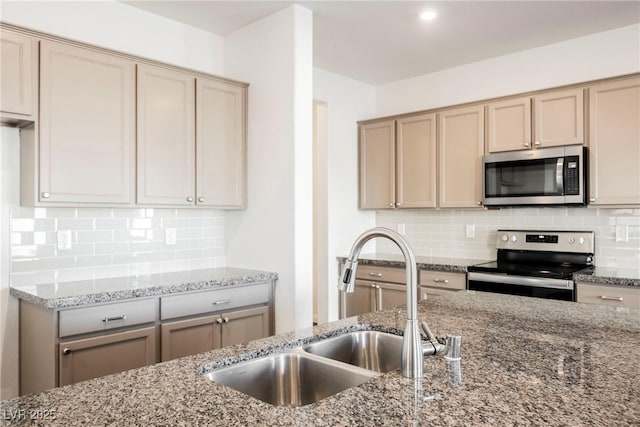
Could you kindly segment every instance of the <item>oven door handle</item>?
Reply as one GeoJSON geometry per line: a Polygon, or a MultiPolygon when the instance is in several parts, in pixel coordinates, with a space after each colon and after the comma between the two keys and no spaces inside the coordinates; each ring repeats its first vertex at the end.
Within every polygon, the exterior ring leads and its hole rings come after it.
{"type": "Polygon", "coordinates": [[[515,285],[528,286],[572,290],[574,287],[574,281],[569,280],[542,278],[519,276],[515,276],[499,274],[492,274],[476,272],[467,272],[468,281],[488,282],[510,284],[515,285]]]}

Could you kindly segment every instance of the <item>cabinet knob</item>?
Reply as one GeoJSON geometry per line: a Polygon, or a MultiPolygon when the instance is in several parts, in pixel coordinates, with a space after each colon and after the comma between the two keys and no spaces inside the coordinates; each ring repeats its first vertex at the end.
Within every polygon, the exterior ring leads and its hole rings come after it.
{"type": "Polygon", "coordinates": [[[224,323],[228,323],[229,322],[229,318],[227,317],[226,317],[222,320],[224,320],[224,323]]]}
{"type": "Polygon", "coordinates": [[[188,197],[186,198],[187,202],[193,202],[194,198],[193,200],[193,197],[188,197]]]}
{"type": "Polygon", "coordinates": [[[535,141],[534,144],[536,147],[542,146],[541,145],[540,141],[535,141]]]}
{"type": "Polygon", "coordinates": [[[223,319],[222,318],[218,318],[217,320],[216,318],[216,323],[221,324],[223,323],[223,319]]]}
{"type": "Polygon", "coordinates": [[[50,193],[48,192],[42,192],[41,195],[42,198],[46,198],[45,199],[50,197],[50,193]]]}
{"type": "Polygon", "coordinates": [[[403,205],[400,203],[396,203],[396,207],[400,207],[403,205]]]}
{"type": "Polygon", "coordinates": [[[590,202],[595,202],[596,200],[595,196],[594,198],[593,196],[591,199],[590,197],[590,202]]]}
{"type": "Polygon", "coordinates": [[[531,146],[531,144],[529,142],[525,142],[523,145],[525,146],[523,147],[530,148],[531,146]]]}
{"type": "Polygon", "coordinates": [[[203,197],[199,197],[198,200],[199,203],[203,203],[205,201],[203,197]]]}
{"type": "Polygon", "coordinates": [[[478,201],[477,204],[478,206],[482,206],[482,201],[478,201]]]}
{"type": "Polygon", "coordinates": [[[394,203],[390,203],[389,207],[390,206],[392,209],[394,207],[394,203]]]}
{"type": "Polygon", "coordinates": [[[64,348],[62,352],[64,356],[65,355],[69,355],[71,353],[71,349],[67,348],[64,348]]]}

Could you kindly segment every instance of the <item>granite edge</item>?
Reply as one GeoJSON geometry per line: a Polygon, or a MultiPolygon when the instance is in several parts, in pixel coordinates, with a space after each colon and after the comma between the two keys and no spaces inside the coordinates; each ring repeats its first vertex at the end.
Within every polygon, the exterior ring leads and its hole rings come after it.
{"type": "Polygon", "coordinates": [[[640,278],[628,278],[608,276],[597,275],[589,274],[575,273],[573,277],[576,282],[581,282],[594,283],[614,286],[623,287],[627,286],[634,287],[640,287],[640,278]]]}
{"type": "MultiPolygon", "coordinates": [[[[424,270],[448,272],[454,272],[467,273],[468,265],[438,264],[424,263],[418,262],[416,264],[418,270],[424,270]]],[[[405,261],[386,260],[362,258],[358,260],[358,264],[363,265],[370,265],[384,267],[390,267],[405,268],[406,266],[405,261]]],[[[346,261],[347,257],[340,256],[336,257],[337,261],[342,262],[346,261]]]]}
{"type": "Polygon", "coordinates": [[[55,298],[44,298],[27,292],[18,287],[10,287],[10,294],[15,297],[49,309],[63,308],[133,299],[168,295],[185,292],[196,291],[212,290],[242,285],[250,285],[258,282],[269,281],[274,281],[278,279],[278,274],[273,272],[259,272],[251,274],[234,276],[227,278],[163,285],[126,290],[101,292],[55,298]]]}

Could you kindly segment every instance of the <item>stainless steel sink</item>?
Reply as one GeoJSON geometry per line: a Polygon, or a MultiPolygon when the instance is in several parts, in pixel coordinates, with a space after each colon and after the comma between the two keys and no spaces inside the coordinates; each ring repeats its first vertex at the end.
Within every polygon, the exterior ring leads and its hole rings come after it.
{"type": "Polygon", "coordinates": [[[303,346],[304,350],[309,353],[354,365],[370,370],[383,373],[401,368],[402,337],[388,333],[373,331],[359,331],[331,338],[303,346]]]}
{"type": "Polygon", "coordinates": [[[276,406],[301,406],[312,403],[349,388],[363,383],[379,374],[330,360],[306,354],[299,348],[288,352],[275,354],[261,358],[242,362],[204,374],[205,378],[230,387],[258,399],[276,406]]]}

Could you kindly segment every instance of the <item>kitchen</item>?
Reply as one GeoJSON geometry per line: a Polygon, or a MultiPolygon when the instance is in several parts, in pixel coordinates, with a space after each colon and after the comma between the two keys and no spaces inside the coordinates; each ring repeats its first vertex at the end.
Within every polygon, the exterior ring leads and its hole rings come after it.
{"type": "MultiPolygon", "coordinates": [[[[329,284],[319,289],[317,323],[338,319],[338,293],[334,283],[336,257],[345,255],[358,233],[373,226],[402,227],[417,255],[491,259],[495,256],[495,230],[502,228],[595,228],[597,266],[636,269],[640,258],[638,206],[619,208],[525,208],[494,210],[358,210],[357,134],[354,123],[360,120],[394,115],[630,74],[638,72],[637,23],[545,46],[399,81],[372,86],[314,66],[312,59],[312,12],[296,5],[274,14],[224,38],[117,3],[90,4],[2,4],[2,20],[49,33],[249,83],[248,173],[248,209],[235,211],[189,209],[17,208],[20,173],[17,169],[17,143],[2,144],[3,242],[9,242],[9,211],[13,208],[12,228],[26,243],[11,245],[28,252],[28,246],[38,246],[36,232],[70,230],[82,237],[97,239],[106,230],[113,235],[132,229],[144,235],[149,229],[165,237],[166,229],[177,228],[195,251],[183,254],[183,259],[168,259],[157,253],[141,262],[122,249],[143,246],[137,239],[121,242],[95,240],[93,257],[120,255],[123,262],[108,264],[68,264],[68,259],[40,257],[40,265],[20,258],[10,266],[9,245],[2,246],[3,299],[3,323],[2,356],[3,399],[15,395],[17,352],[17,302],[6,297],[8,271],[14,284],[29,285],[46,282],[56,270],[63,281],[161,272],[162,263],[175,270],[227,266],[277,272],[276,305],[292,309],[275,311],[276,333],[307,328],[312,322],[311,259],[311,166],[311,102],[313,98],[327,101],[329,118],[327,182],[327,242],[319,282],[329,284]],[[457,84],[443,88],[440,81],[453,81],[457,84]],[[293,54],[293,41],[298,46],[308,46],[293,54]],[[149,34],[139,32],[139,27],[149,28],[149,34]]],[[[15,129],[3,128],[2,140],[15,141],[15,129]]],[[[395,249],[380,241],[375,250],[384,253],[395,249]]],[[[160,245],[147,252],[163,252],[160,245]]]]}

